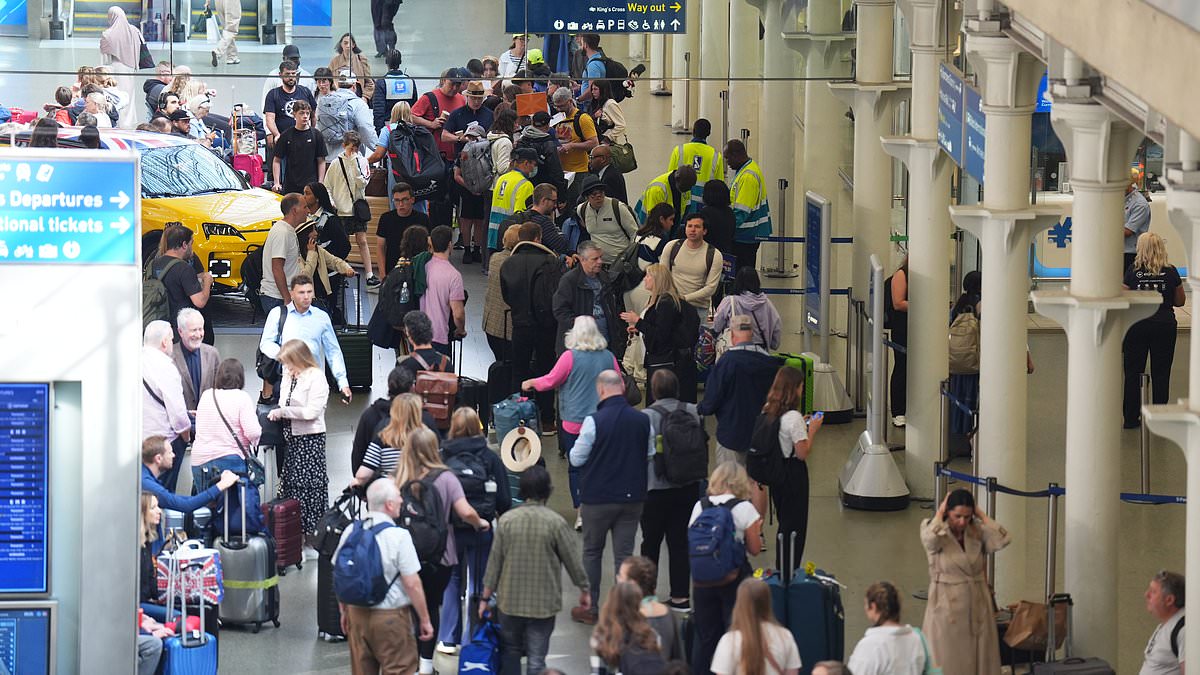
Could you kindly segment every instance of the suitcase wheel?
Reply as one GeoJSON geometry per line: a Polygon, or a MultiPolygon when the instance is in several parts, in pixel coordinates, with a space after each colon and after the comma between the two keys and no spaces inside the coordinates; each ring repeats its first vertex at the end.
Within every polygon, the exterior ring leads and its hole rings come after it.
{"type": "Polygon", "coordinates": [[[280,628],[280,623],[278,619],[272,619],[273,626],[276,628],[280,628]]]}
{"type": "Polygon", "coordinates": [[[277,568],[277,574],[280,576],[286,576],[287,570],[286,566],[284,567],[277,568]]]}
{"type": "Polygon", "coordinates": [[[251,629],[252,634],[258,634],[261,628],[261,622],[256,622],[251,629]]]}

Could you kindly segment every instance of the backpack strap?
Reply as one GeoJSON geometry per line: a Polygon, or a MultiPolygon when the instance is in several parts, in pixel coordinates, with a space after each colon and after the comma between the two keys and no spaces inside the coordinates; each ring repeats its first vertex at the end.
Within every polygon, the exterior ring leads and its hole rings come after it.
{"type": "Polygon", "coordinates": [[[613,197],[609,197],[610,205],[613,211],[615,220],[621,233],[625,236],[627,242],[631,241],[631,236],[624,229],[620,213],[620,209],[621,203],[613,197]]]}
{"type": "Polygon", "coordinates": [[[1177,659],[1179,656],[1179,636],[1185,625],[1186,616],[1183,615],[1172,630],[1170,638],[1170,646],[1173,654],[1177,659]]]}
{"type": "Polygon", "coordinates": [[[164,401],[150,386],[143,377],[142,382],[145,389],[156,402],[166,410],[166,405],[164,401]]]}
{"type": "Polygon", "coordinates": [[[707,244],[706,261],[706,270],[704,278],[706,284],[708,276],[711,274],[715,258],[715,247],[710,244],[707,244]]]}
{"type": "Polygon", "coordinates": [[[679,243],[683,240],[674,240],[675,245],[670,254],[668,258],[667,266],[669,271],[673,270],[675,260],[679,253],[679,250],[683,244],[679,243]]]}
{"type": "Polygon", "coordinates": [[[172,259],[160,270],[154,273],[155,278],[161,282],[170,269],[176,265],[183,262],[183,259],[172,257],[172,259]]]}
{"type": "Polygon", "coordinates": [[[430,371],[431,367],[429,363],[422,357],[418,351],[414,350],[411,355],[420,365],[422,370],[430,371]]]}
{"type": "Polygon", "coordinates": [[[434,92],[430,91],[425,93],[423,96],[429,101],[435,118],[436,118],[441,114],[440,105],[434,92]]]}

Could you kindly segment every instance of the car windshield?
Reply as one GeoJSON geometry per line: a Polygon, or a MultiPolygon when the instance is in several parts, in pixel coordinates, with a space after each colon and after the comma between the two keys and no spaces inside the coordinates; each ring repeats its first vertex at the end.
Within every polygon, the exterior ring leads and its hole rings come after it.
{"type": "Polygon", "coordinates": [[[141,153],[141,177],[142,197],[147,198],[180,197],[244,190],[245,186],[239,175],[212,152],[200,145],[187,144],[176,146],[146,149],[141,153]]]}

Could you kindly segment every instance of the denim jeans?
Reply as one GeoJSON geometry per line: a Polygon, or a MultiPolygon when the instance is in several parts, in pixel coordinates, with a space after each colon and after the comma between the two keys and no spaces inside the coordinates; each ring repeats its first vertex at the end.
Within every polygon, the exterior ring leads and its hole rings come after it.
{"type": "Polygon", "coordinates": [[[614,575],[625,559],[632,555],[644,502],[631,502],[612,504],[583,504],[581,508],[583,523],[583,562],[591,590],[593,612],[598,612],[602,574],[602,559],[606,541],[612,532],[614,575]]]}
{"type": "Polygon", "coordinates": [[[695,586],[693,590],[692,606],[695,635],[693,646],[692,661],[693,673],[710,673],[711,661],[721,637],[728,631],[736,598],[738,586],[744,575],[736,580],[722,586],[708,587],[695,586]]]}
{"type": "Polygon", "coordinates": [[[501,672],[505,675],[521,675],[520,660],[523,652],[526,657],[526,674],[536,675],[545,669],[545,660],[548,653],[550,640],[555,624],[555,617],[541,618],[529,618],[512,616],[500,613],[499,619],[502,643],[501,672]]]}
{"type": "Polygon", "coordinates": [[[259,295],[260,304],[265,314],[269,314],[271,310],[277,307],[282,307],[284,304],[281,298],[277,298],[264,294],[259,295]]]}
{"type": "Polygon", "coordinates": [[[558,425],[558,436],[560,452],[568,458],[568,466],[569,488],[574,508],[580,508],[580,485],[581,467],[577,467],[569,463],[569,456],[570,452],[578,438],[578,434],[572,434],[566,431],[561,422],[558,425]]]}
{"type": "MultiPolygon", "coordinates": [[[[467,608],[473,616],[476,611],[492,543],[492,531],[481,532],[459,529],[454,532],[459,563],[451,569],[451,573],[443,595],[442,600],[438,638],[442,643],[454,645],[463,643],[463,630],[462,601],[464,590],[468,601],[467,608]],[[464,574],[469,580],[469,588],[464,588],[464,574]]],[[[468,636],[477,622],[473,620],[467,620],[468,636]]]]}

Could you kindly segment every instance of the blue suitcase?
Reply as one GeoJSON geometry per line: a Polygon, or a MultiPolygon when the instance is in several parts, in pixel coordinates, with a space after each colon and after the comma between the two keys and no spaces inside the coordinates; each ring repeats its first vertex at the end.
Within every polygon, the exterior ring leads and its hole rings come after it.
{"type": "MultiPolygon", "coordinates": [[[[165,639],[163,643],[162,675],[216,675],[218,671],[218,647],[216,637],[206,631],[205,622],[206,612],[200,611],[200,627],[198,631],[190,631],[186,630],[188,604],[184,601],[181,584],[181,595],[180,599],[181,617],[178,622],[179,635],[165,639]]],[[[173,573],[168,588],[168,599],[172,596],[175,575],[173,573]]],[[[188,561],[182,561],[185,566],[188,561]]]]}
{"type": "MultiPolygon", "coordinates": [[[[787,591],[789,581],[794,573],[795,565],[788,559],[793,548],[785,545],[785,533],[781,532],[777,534],[776,553],[776,568],[772,570],[763,570],[761,577],[768,587],[770,592],[773,611],[778,622],[784,626],[788,626],[787,591]]],[[[792,533],[793,540],[796,533],[792,533]]]]}
{"type": "Polygon", "coordinates": [[[795,638],[803,666],[800,671],[801,675],[810,675],[812,664],[825,660],[842,661],[844,656],[844,610],[840,594],[840,586],[835,578],[818,569],[812,574],[795,575],[787,586],[787,626],[795,638]]]}

